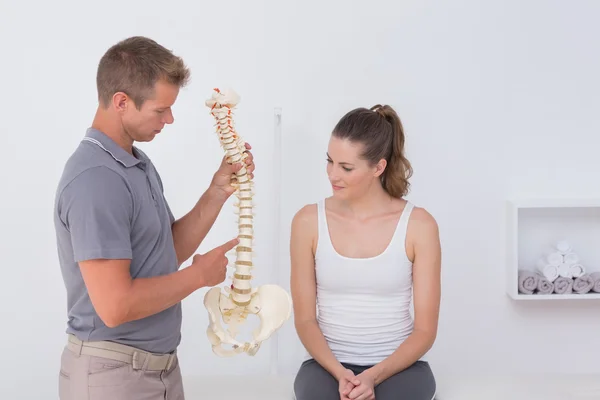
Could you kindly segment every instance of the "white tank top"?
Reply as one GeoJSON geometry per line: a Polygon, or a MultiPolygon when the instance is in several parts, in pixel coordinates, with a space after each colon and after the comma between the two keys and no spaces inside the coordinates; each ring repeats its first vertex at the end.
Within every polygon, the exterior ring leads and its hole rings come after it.
{"type": "Polygon", "coordinates": [[[412,263],[406,254],[405,243],[408,222],[413,206],[410,202],[406,204],[390,242],[385,250],[379,255],[368,258],[348,258],[337,253],[332,244],[325,212],[325,199],[318,202],[318,241],[315,258],[315,264],[317,288],[317,321],[328,344],[338,361],[359,365],[374,365],[392,354],[411,333],[413,329],[413,320],[410,311],[412,296],[412,263]]]}

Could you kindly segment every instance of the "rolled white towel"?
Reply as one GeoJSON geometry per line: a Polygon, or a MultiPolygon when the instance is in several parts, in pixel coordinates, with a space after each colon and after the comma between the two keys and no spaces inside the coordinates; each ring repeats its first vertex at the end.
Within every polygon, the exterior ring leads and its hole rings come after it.
{"type": "Polygon", "coordinates": [[[569,266],[570,276],[573,278],[578,278],[582,276],[586,273],[586,271],[585,267],[581,264],[576,263],[569,266]]]}
{"type": "Polygon", "coordinates": [[[572,248],[571,244],[569,243],[565,240],[561,240],[557,242],[555,247],[563,255],[568,253],[571,252],[572,248]]]}
{"type": "Polygon", "coordinates": [[[562,263],[558,266],[558,270],[559,276],[567,278],[572,278],[571,273],[570,267],[568,264],[562,263]]]}
{"type": "Polygon", "coordinates": [[[564,261],[563,254],[555,250],[554,251],[550,250],[543,253],[542,257],[541,257],[544,263],[544,264],[548,264],[559,267],[564,261]]]}
{"type": "Polygon", "coordinates": [[[594,279],[593,279],[590,275],[586,274],[582,276],[573,280],[573,290],[575,293],[582,294],[588,293],[593,287],[595,283],[594,279]]]}
{"type": "Polygon", "coordinates": [[[554,293],[559,294],[567,294],[572,293],[573,288],[574,280],[570,278],[560,277],[555,281],[554,286],[554,293]]]}
{"type": "Polygon", "coordinates": [[[537,289],[539,280],[540,279],[540,275],[532,271],[530,271],[519,269],[518,274],[518,289],[519,293],[524,294],[533,294],[536,289],[537,289]]]}
{"type": "Polygon", "coordinates": [[[571,252],[570,252],[563,255],[563,261],[565,264],[572,265],[576,264],[580,262],[580,259],[577,253],[571,252]]]}
{"type": "Polygon", "coordinates": [[[596,293],[600,293],[600,272],[594,272],[590,274],[590,277],[594,280],[594,284],[591,290],[592,291],[596,293]]]}
{"type": "Polygon", "coordinates": [[[554,290],[554,284],[544,277],[537,272],[536,274],[537,274],[539,278],[538,281],[536,294],[552,294],[554,290]]]}
{"type": "Polygon", "coordinates": [[[557,266],[552,265],[548,263],[543,259],[539,259],[536,268],[539,273],[543,276],[551,283],[555,281],[559,276],[559,270],[557,266]]]}

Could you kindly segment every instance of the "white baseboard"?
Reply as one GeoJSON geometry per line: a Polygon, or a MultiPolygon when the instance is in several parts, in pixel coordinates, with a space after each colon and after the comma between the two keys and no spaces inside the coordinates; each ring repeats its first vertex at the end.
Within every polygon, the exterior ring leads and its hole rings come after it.
{"type": "MultiPolygon", "coordinates": [[[[444,375],[436,376],[438,385],[435,400],[600,400],[600,375],[546,375],[498,374],[474,376],[470,375],[444,375]]],[[[281,376],[267,375],[241,375],[237,376],[210,376],[198,377],[188,376],[184,377],[186,397],[190,399],[249,400],[293,400],[293,384],[294,376],[285,375],[281,376]]]]}
{"type": "Polygon", "coordinates": [[[545,375],[537,374],[533,375],[517,374],[497,374],[476,376],[472,375],[465,376],[456,374],[451,376],[446,375],[437,377],[438,385],[436,400],[600,400],[600,375],[545,375]]]}
{"type": "Polygon", "coordinates": [[[242,375],[237,376],[208,376],[202,377],[184,376],[184,387],[186,398],[193,399],[246,400],[293,400],[293,382],[294,376],[282,376],[268,375],[264,376],[242,375]]]}

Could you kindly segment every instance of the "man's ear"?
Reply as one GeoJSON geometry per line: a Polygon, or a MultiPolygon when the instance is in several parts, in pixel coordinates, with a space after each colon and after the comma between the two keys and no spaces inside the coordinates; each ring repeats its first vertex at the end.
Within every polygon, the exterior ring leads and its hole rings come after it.
{"type": "Polygon", "coordinates": [[[374,176],[379,177],[383,174],[387,165],[387,161],[385,159],[381,159],[376,165],[375,168],[375,172],[374,176]]]}
{"type": "Polygon", "coordinates": [[[122,113],[126,112],[128,107],[130,103],[130,98],[125,93],[121,92],[116,92],[113,96],[112,100],[112,104],[114,108],[117,113],[122,113]]]}

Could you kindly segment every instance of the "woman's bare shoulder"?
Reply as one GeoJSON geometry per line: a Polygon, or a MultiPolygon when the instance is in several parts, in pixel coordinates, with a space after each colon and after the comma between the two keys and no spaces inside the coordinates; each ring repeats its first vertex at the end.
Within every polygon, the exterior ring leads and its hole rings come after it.
{"type": "Polygon", "coordinates": [[[434,228],[437,229],[437,222],[433,215],[426,209],[422,207],[414,206],[413,205],[413,209],[411,213],[411,220],[412,220],[421,227],[426,229],[430,229],[434,228]]]}
{"type": "Polygon", "coordinates": [[[295,214],[292,221],[292,229],[297,231],[298,230],[308,233],[312,233],[316,229],[318,222],[318,208],[316,202],[311,204],[307,204],[300,208],[295,214]]]}
{"type": "Polygon", "coordinates": [[[311,204],[306,204],[297,211],[293,218],[291,226],[291,242],[298,245],[303,244],[310,247],[313,253],[315,252],[317,240],[318,240],[318,207],[316,203],[311,204]]]}
{"type": "Polygon", "coordinates": [[[439,229],[438,224],[434,216],[425,208],[414,206],[409,220],[408,233],[409,237],[413,243],[420,241],[426,241],[428,242],[432,240],[436,242],[439,238],[439,229]]]}
{"type": "Polygon", "coordinates": [[[307,204],[300,208],[295,214],[294,219],[304,223],[311,221],[317,217],[317,206],[316,202],[311,204],[307,204]]]}

